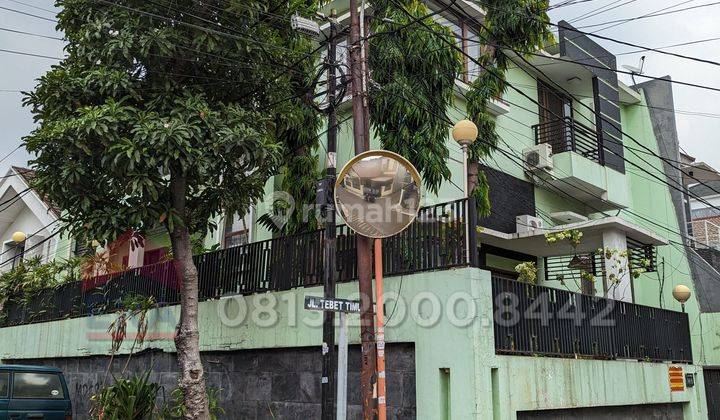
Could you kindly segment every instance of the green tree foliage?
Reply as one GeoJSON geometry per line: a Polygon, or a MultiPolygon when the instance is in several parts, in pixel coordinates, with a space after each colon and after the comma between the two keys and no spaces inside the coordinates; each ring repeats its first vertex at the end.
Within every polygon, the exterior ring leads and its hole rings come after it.
{"type": "Polygon", "coordinates": [[[370,96],[370,107],[371,123],[384,148],[402,155],[415,165],[422,175],[424,184],[430,191],[437,192],[443,181],[450,179],[451,174],[447,163],[449,152],[445,141],[448,136],[448,126],[447,107],[452,104],[455,79],[461,70],[462,58],[458,52],[447,46],[444,39],[455,41],[450,30],[438,24],[430,17],[421,20],[430,30],[418,23],[411,23],[413,18],[428,16],[430,12],[423,2],[416,0],[397,2],[391,0],[374,2],[375,11],[371,26],[372,33],[380,34],[370,38],[368,61],[374,83],[370,96]]]}
{"type": "Polygon", "coordinates": [[[192,261],[190,233],[203,233],[214,227],[208,222],[221,212],[244,214],[253,202],[262,196],[267,179],[276,172],[282,156],[310,153],[319,117],[302,104],[318,58],[316,45],[290,29],[289,20],[292,14],[312,15],[317,5],[313,1],[184,0],[59,0],[58,27],[67,37],[66,58],[40,78],[34,92],[28,93],[24,103],[30,107],[38,126],[25,140],[25,147],[37,156],[32,165],[37,172],[34,187],[64,210],[61,219],[67,232],[91,238],[110,241],[127,231],[146,232],[162,224],[171,236],[173,255],[181,273],[184,293],[176,343],[183,374],[180,381],[190,418],[207,418],[203,371],[199,360],[197,318],[197,271],[192,261]]]}

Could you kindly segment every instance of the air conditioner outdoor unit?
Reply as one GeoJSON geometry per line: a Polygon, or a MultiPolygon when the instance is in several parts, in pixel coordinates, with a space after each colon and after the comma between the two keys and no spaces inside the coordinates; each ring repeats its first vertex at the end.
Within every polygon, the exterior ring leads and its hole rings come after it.
{"type": "Polygon", "coordinates": [[[552,148],[550,144],[543,143],[523,151],[523,160],[527,169],[532,171],[545,170],[549,170],[553,169],[552,148]]]}
{"type": "Polygon", "coordinates": [[[543,220],[537,217],[530,215],[521,215],[516,217],[516,233],[524,233],[531,232],[538,229],[542,229],[544,226],[543,220]]]}

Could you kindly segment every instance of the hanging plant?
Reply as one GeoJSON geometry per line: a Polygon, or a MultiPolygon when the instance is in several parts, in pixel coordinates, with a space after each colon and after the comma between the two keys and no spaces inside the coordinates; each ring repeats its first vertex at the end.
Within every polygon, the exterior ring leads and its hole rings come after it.
{"type": "Polygon", "coordinates": [[[535,262],[524,262],[515,266],[515,270],[518,275],[518,281],[530,284],[537,284],[538,276],[538,270],[535,262]]]}

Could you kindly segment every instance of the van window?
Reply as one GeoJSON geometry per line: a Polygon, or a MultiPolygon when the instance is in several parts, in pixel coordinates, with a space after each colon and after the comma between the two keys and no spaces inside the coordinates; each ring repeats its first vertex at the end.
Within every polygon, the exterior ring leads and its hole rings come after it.
{"type": "Polygon", "coordinates": [[[62,385],[61,380],[58,374],[46,373],[33,373],[28,372],[24,373],[15,373],[13,385],[13,398],[19,398],[64,399],[65,397],[62,385]]]}
{"type": "Polygon", "coordinates": [[[8,397],[9,385],[9,372],[0,372],[0,398],[6,398],[8,397]]]}

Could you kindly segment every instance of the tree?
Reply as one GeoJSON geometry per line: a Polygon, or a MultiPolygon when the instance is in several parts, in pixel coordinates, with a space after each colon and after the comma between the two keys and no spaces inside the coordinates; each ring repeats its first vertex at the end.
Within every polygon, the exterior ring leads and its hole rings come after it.
{"type": "MultiPolygon", "coordinates": [[[[434,14],[419,0],[384,0],[373,3],[375,11],[371,27],[375,35],[370,40],[369,65],[374,86],[370,99],[372,124],[384,147],[409,158],[421,173],[426,187],[436,193],[443,181],[449,180],[451,175],[447,163],[449,153],[446,143],[450,123],[446,111],[453,103],[455,82],[459,75],[464,59],[456,34],[434,21],[434,14]]],[[[482,44],[480,61],[481,71],[465,97],[468,117],[479,127],[479,139],[469,149],[468,182],[470,194],[476,198],[481,216],[490,213],[489,188],[486,177],[479,169],[479,160],[490,155],[496,147],[498,136],[495,130],[495,119],[488,109],[488,101],[501,97],[507,86],[505,75],[510,62],[505,49],[521,53],[532,53],[552,37],[548,29],[548,0],[478,0],[479,5],[486,11],[484,22],[475,25],[482,44]]],[[[464,42],[478,42],[471,39],[464,42]]]]}
{"type": "Polygon", "coordinates": [[[73,235],[109,241],[128,231],[142,233],[162,225],[170,236],[174,259],[182,284],[181,310],[175,340],[181,372],[179,383],[187,410],[186,418],[208,418],[204,371],[200,360],[198,321],[198,274],[192,258],[191,234],[203,234],[214,227],[210,221],[221,212],[242,214],[262,196],[267,179],[277,171],[281,157],[298,151],[287,146],[308,147],[309,137],[299,138],[305,125],[316,131],[319,116],[302,104],[313,78],[319,50],[306,38],[290,30],[289,19],[295,13],[311,17],[317,6],[313,1],[185,0],[59,0],[58,28],[65,32],[67,57],[40,78],[34,91],[26,94],[25,104],[30,107],[38,126],[25,140],[25,147],[37,157],[32,163],[37,175],[33,186],[63,209],[63,229],[73,235]]]}

